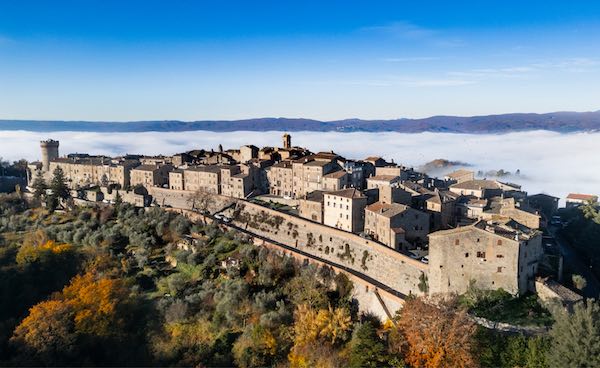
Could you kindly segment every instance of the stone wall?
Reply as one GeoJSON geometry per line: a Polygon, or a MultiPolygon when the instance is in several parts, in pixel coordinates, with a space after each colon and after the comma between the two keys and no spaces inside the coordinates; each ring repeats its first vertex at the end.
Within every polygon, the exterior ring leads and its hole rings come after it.
{"type": "Polygon", "coordinates": [[[420,262],[393,250],[380,243],[365,239],[357,235],[322,225],[297,217],[266,208],[249,202],[239,201],[238,205],[232,215],[234,219],[234,224],[256,234],[290,246],[302,251],[359,272],[405,295],[414,294],[420,295],[427,287],[428,266],[420,262]]]}

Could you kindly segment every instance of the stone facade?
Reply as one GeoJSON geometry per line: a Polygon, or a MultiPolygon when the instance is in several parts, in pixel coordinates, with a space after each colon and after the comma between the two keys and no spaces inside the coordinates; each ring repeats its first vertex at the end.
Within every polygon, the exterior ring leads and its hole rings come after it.
{"type": "Polygon", "coordinates": [[[324,207],[323,203],[324,199],[324,191],[315,191],[308,194],[303,198],[299,200],[299,216],[312,221],[320,223],[323,223],[323,215],[324,207]]]}
{"type": "Polygon", "coordinates": [[[363,195],[360,191],[354,188],[347,189],[331,192],[324,193],[324,211],[323,224],[350,232],[358,233],[364,230],[364,212],[367,202],[367,197],[363,195]]]}
{"type": "Polygon", "coordinates": [[[220,180],[221,170],[215,166],[200,166],[189,168],[184,170],[184,189],[188,191],[194,191],[203,190],[209,193],[218,194],[220,193],[220,180]]]}
{"type": "Polygon", "coordinates": [[[430,268],[429,283],[431,293],[464,293],[473,281],[477,287],[484,289],[497,289],[501,288],[512,294],[522,294],[529,290],[533,290],[533,285],[539,262],[543,254],[540,232],[515,224],[508,223],[502,224],[480,221],[475,224],[454,229],[436,232],[429,235],[429,264],[430,268]]]}
{"type": "Polygon", "coordinates": [[[257,234],[293,247],[299,250],[336,263],[348,268],[364,274],[406,295],[422,295],[427,288],[427,280],[428,266],[420,262],[393,250],[377,242],[369,240],[348,232],[314,223],[310,221],[273,210],[246,201],[238,201],[238,206],[235,211],[234,224],[257,234]]]}
{"type": "Polygon", "coordinates": [[[383,187],[388,186],[394,186],[400,182],[400,177],[393,175],[376,175],[367,179],[367,189],[374,189],[383,187]]]}
{"type": "Polygon", "coordinates": [[[164,165],[156,164],[154,165],[142,165],[135,168],[131,170],[131,186],[141,185],[145,187],[160,186],[167,185],[169,182],[169,172],[173,171],[173,166],[169,164],[164,165]]]}
{"type": "Polygon", "coordinates": [[[379,241],[396,250],[406,250],[408,246],[404,239],[415,244],[422,244],[426,242],[429,231],[429,215],[405,205],[396,203],[389,204],[378,202],[365,207],[365,232],[369,234],[379,241]]]}

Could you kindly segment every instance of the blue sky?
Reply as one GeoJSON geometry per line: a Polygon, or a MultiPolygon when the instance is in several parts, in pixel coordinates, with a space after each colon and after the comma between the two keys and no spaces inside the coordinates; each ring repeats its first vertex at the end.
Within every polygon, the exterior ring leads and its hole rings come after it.
{"type": "Polygon", "coordinates": [[[116,120],[179,119],[183,120],[230,119],[271,116],[302,117],[321,119],[422,117],[442,114],[469,115],[511,112],[587,111],[600,109],[600,2],[588,1],[244,1],[93,1],[18,1],[0,0],[0,119],[116,120]]]}

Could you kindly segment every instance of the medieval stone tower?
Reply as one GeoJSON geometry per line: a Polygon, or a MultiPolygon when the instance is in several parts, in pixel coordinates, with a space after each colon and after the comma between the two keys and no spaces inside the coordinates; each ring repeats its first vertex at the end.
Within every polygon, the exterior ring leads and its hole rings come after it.
{"type": "Polygon", "coordinates": [[[283,136],[283,148],[288,149],[292,148],[291,147],[291,135],[287,133],[286,132],[283,136]]]}
{"type": "Polygon", "coordinates": [[[42,172],[49,172],[49,167],[50,161],[59,157],[59,141],[54,140],[50,139],[45,141],[41,141],[40,144],[42,156],[42,172]]]}

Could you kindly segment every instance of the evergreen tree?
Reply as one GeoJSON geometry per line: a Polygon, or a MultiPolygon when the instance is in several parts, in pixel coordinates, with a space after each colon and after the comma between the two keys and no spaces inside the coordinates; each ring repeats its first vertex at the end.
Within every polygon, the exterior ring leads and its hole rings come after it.
{"type": "Polygon", "coordinates": [[[573,312],[571,313],[561,309],[556,311],[555,315],[556,321],[550,333],[552,340],[551,348],[547,352],[547,362],[550,367],[600,367],[600,308],[594,300],[589,299],[584,303],[579,303],[573,307],[573,312]]]}
{"type": "Polygon", "coordinates": [[[350,343],[349,366],[352,367],[379,367],[384,365],[386,356],[386,349],[380,338],[378,337],[376,329],[371,321],[367,321],[361,324],[354,332],[350,343]]]}
{"type": "Polygon", "coordinates": [[[118,190],[115,196],[114,203],[114,204],[117,209],[123,202],[122,198],[118,190]]]}
{"type": "Polygon", "coordinates": [[[34,197],[39,200],[42,196],[46,194],[46,190],[48,187],[43,177],[41,170],[38,170],[35,178],[32,184],[32,188],[34,189],[34,197]]]}
{"type": "Polygon", "coordinates": [[[53,177],[51,181],[50,188],[53,192],[53,196],[63,199],[67,199],[69,196],[69,190],[66,184],[66,181],[63,170],[58,166],[53,172],[53,177]]]}

